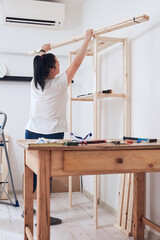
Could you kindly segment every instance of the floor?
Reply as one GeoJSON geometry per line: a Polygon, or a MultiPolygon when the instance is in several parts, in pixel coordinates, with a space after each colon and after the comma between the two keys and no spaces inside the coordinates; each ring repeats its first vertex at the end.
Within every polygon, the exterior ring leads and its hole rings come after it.
{"type": "MultiPolygon", "coordinates": [[[[93,224],[93,202],[80,193],[73,193],[73,207],[69,209],[68,200],[68,193],[61,193],[59,194],[51,194],[51,216],[57,217],[62,219],[63,221],[61,225],[53,226],[51,228],[51,239],[58,240],[121,240],[133,240],[133,237],[128,238],[122,233],[113,227],[115,221],[115,217],[107,212],[107,210],[103,207],[99,206],[98,214],[99,216],[99,228],[95,231],[93,224]]],[[[23,220],[21,216],[23,209],[23,200],[21,195],[17,196],[20,206],[18,208],[4,204],[0,204],[0,240],[23,240],[23,220]]],[[[34,227],[34,235],[36,240],[36,227],[34,227]]],[[[34,224],[36,221],[36,215],[34,218],[34,224]]],[[[34,203],[36,209],[36,200],[34,203]]]]}

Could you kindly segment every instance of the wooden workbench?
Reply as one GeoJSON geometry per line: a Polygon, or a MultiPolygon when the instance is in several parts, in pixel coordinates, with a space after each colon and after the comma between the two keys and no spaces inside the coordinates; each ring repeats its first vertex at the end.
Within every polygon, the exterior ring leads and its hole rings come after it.
{"type": "Polygon", "coordinates": [[[33,172],[37,173],[37,240],[50,240],[50,177],[57,176],[89,175],[99,174],[124,173],[134,173],[134,192],[133,215],[132,233],[135,240],[144,240],[144,223],[143,219],[145,219],[145,172],[160,172],[160,140],[156,143],[140,143],[115,145],[111,143],[83,145],[84,146],[69,146],[46,144],[34,144],[35,140],[17,140],[19,145],[24,148],[25,181],[24,194],[24,206],[25,210],[24,221],[24,239],[32,239],[33,233],[33,172]]]}

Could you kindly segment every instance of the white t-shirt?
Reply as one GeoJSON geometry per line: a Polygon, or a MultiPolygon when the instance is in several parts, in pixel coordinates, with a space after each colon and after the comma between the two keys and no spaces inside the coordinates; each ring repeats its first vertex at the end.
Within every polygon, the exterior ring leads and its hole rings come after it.
{"type": "Polygon", "coordinates": [[[61,132],[66,132],[67,130],[66,112],[67,96],[67,89],[68,85],[66,72],[53,79],[46,79],[45,87],[43,91],[42,90],[40,86],[38,86],[38,90],[35,86],[34,83],[34,79],[32,79],[31,84],[31,107],[30,118],[26,127],[26,129],[32,132],[43,134],[51,134],[61,132]]]}

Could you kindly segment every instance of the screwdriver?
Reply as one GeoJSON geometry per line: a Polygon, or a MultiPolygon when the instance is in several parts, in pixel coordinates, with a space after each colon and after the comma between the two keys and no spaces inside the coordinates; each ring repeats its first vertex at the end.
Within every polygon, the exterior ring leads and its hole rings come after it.
{"type": "Polygon", "coordinates": [[[151,139],[143,138],[129,137],[124,136],[123,139],[126,140],[137,140],[151,142],[157,142],[157,139],[151,139]]]}

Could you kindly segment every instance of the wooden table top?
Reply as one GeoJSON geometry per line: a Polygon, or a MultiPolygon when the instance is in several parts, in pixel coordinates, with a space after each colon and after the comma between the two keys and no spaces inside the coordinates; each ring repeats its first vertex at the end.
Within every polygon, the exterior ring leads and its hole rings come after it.
{"type": "Polygon", "coordinates": [[[34,143],[38,140],[34,140],[26,139],[28,140],[20,139],[22,140],[17,140],[17,143],[23,148],[29,150],[42,150],[66,151],[89,151],[100,150],[98,151],[109,150],[125,150],[152,149],[160,149],[160,140],[156,141],[158,142],[150,143],[146,142],[136,143],[131,144],[123,142],[123,140],[119,140],[123,143],[116,145],[113,143],[101,143],[95,144],[81,145],[81,144],[77,146],[64,146],[63,143],[69,140],[59,140],[58,143],[40,143],[38,144],[34,143]]]}

